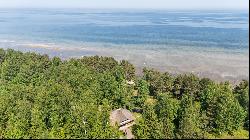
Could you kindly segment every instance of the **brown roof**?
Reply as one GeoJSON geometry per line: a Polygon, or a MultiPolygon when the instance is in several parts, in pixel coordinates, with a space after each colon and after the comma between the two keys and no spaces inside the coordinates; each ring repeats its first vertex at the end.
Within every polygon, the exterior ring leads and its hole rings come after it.
{"type": "Polygon", "coordinates": [[[114,109],[111,113],[110,117],[111,125],[113,125],[114,127],[115,123],[119,123],[117,124],[119,125],[123,122],[127,120],[133,121],[134,119],[134,118],[131,112],[125,109],[116,109],[115,111],[114,109]]]}

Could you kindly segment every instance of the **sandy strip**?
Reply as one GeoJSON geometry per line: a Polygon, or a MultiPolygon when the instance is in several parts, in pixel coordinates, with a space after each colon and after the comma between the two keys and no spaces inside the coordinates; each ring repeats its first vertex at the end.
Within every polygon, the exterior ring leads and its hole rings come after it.
{"type": "Polygon", "coordinates": [[[117,61],[124,59],[129,61],[135,65],[138,69],[137,73],[140,74],[143,67],[148,67],[157,69],[163,72],[167,71],[174,74],[179,73],[194,73],[202,77],[208,77],[215,80],[222,81],[228,80],[234,83],[242,79],[249,79],[249,52],[240,53],[242,52],[231,53],[227,53],[226,50],[216,48],[210,49],[212,48],[198,48],[178,47],[170,46],[166,49],[162,49],[158,46],[151,48],[153,47],[147,49],[147,46],[131,45],[117,45],[109,44],[89,43],[77,45],[79,47],[67,46],[59,46],[59,44],[47,43],[49,44],[23,43],[19,43],[17,46],[12,48],[25,51],[34,51],[40,53],[45,53],[51,56],[59,56],[65,59],[74,57],[79,58],[83,56],[99,55],[104,56],[110,56],[114,57],[117,61]]]}

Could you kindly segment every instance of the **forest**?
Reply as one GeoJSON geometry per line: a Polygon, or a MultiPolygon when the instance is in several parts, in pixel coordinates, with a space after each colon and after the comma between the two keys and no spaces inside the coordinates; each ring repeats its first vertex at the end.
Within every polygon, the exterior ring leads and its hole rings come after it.
{"type": "Polygon", "coordinates": [[[118,128],[110,126],[109,115],[112,110],[119,108],[125,108],[131,111],[136,117],[136,123],[132,127],[132,132],[136,139],[202,139],[227,137],[234,138],[248,138],[249,126],[249,81],[243,79],[238,85],[233,85],[228,82],[220,82],[214,81],[208,78],[201,78],[193,74],[189,73],[174,75],[167,72],[160,72],[156,70],[144,67],[142,77],[135,74],[135,66],[125,60],[117,61],[111,57],[93,56],[63,60],[58,57],[50,57],[44,54],[39,54],[31,52],[22,52],[9,49],[0,49],[0,139],[16,138],[17,139],[23,138],[28,139],[46,138],[53,139],[57,138],[64,139],[78,138],[85,139],[111,139],[120,138],[124,135],[118,128]],[[134,86],[126,83],[132,80],[135,82],[134,86]]]}

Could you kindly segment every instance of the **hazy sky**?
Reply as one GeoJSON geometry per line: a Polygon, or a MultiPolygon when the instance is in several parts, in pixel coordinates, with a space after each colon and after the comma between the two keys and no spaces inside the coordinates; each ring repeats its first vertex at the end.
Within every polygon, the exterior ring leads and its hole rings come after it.
{"type": "Polygon", "coordinates": [[[163,9],[248,9],[249,7],[249,0],[0,0],[0,7],[36,7],[40,8],[44,7],[53,8],[142,8],[163,9]]]}

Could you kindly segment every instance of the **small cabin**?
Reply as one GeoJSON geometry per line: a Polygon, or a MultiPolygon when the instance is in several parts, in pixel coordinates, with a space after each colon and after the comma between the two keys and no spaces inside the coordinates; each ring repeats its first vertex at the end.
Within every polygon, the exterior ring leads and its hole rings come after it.
{"type": "Polygon", "coordinates": [[[110,117],[111,125],[114,126],[115,126],[116,122],[118,124],[119,128],[120,128],[124,126],[129,125],[133,123],[135,119],[133,116],[133,115],[129,110],[123,109],[120,108],[120,109],[113,110],[111,113],[110,117]]]}
{"type": "Polygon", "coordinates": [[[119,130],[122,130],[125,134],[128,139],[133,139],[134,137],[129,127],[132,127],[130,126],[134,125],[135,118],[134,118],[132,113],[129,110],[123,109],[120,108],[120,109],[113,110],[110,115],[110,121],[112,126],[115,126],[117,123],[119,127],[119,130]]]}

